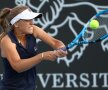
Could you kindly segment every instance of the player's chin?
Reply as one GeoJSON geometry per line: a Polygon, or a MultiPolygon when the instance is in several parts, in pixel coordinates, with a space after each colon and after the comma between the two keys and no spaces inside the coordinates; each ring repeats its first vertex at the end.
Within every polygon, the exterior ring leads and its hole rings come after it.
{"type": "Polygon", "coordinates": [[[26,32],[26,34],[33,34],[33,29],[28,29],[26,32]]]}
{"type": "Polygon", "coordinates": [[[25,34],[33,34],[33,31],[31,30],[27,31],[26,30],[25,34]]]}
{"type": "Polygon", "coordinates": [[[33,34],[33,30],[29,30],[29,34],[33,34]]]}

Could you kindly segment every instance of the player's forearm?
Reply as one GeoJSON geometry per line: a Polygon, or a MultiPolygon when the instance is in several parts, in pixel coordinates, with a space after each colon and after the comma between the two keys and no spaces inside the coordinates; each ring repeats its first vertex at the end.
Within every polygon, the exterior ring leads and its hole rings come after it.
{"type": "Polygon", "coordinates": [[[15,71],[17,71],[19,73],[23,72],[33,67],[39,63],[43,60],[42,55],[43,54],[39,54],[31,58],[26,59],[22,59],[15,63],[13,69],[14,67],[15,71]]]}
{"type": "Polygon", "coordinates": [[[51,46],[52,48],[57,49],[65,46],[62,41],[56,39],[48,35],[45,31],[40,28],[36,26],[32,26],[34,27],[34,31],[33,35],[36,37],[37,37],[43,41],[44,42],[51,46]]]}
{"type": "Polygon", "coordinates": [[[57,49],[64,47],[65,47],[64,43],[62,41],[55,39],[54,41],[54,45],[53,43],[52,48],[57,49]]]}

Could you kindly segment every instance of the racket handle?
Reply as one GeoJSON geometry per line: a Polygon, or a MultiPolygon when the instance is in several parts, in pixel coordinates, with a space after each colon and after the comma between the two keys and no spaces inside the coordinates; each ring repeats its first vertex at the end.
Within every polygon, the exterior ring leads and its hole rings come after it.
{"type": "Polygon", "coordinates": [[[60,48],[64,51],[66,51],[70,48],[66,47],[60,48]]]}

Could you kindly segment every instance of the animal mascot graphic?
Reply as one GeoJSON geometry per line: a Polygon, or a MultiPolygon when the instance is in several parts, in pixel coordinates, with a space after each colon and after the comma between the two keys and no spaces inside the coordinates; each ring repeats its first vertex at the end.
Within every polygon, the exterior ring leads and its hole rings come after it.
{"type": "MultiPolygon", "coordinates": [[[[33,0],[15,0],[15,4],[18,5],[26,5],[30,7],[33,10],[37,12],[41,12],[43,13],[43,17],[39,19],[35,20],[34,21],[35,24],[37,24],[45,30],[47,30],[45,31],[51,35],[51,36],[56,37],[60,39],[67,44],[77,36],[86,22],[95,14],[104,9],[108,8],[108,6],[104,6],[96,5],[92,3],[88,2],[80,2],[68,3],[68,0],[33,0]]],[[[69,67],[71,63],[75,60],[76,60],[80,59],[83,55],[84,52],[88,46],[88,45],[84,44],[86,45],[76,46],[75,46],[70,49],[69,50],[69,55],[66,57],[62,58],[58,58],[57,63],[61,63],[59,62],[64,61],[68,67],[69,67]]],[[[101,42],[101,46],[103,51],[108,51],[108,38],[101,42]]],[[[37,40],[38,43],[41,43],[40,40],[37,40]]],[[[108,30],[106,27],[106,32],[108,32],[108,30]]],[[[108,17],[107,15],[106,17],[108,17]]]]}

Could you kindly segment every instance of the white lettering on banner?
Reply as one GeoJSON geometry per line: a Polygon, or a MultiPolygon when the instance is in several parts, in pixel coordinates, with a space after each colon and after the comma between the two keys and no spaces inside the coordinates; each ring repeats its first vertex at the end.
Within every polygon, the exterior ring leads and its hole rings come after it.
{"type": "Polygon", "coordinates": [[[81,81],[80,82],[80,87],[86,88],[89,87],[90,83],[88,79],[89,77],[90,76],[86,73],[82,73],[80,76],[81,81]],[[83,84],[84,83],[86,84],[83,84]]]}
{"type": "Polygon", "coordinates": [[[4,79],[3,78],[3,74],[0,74],[0,80],[4,79]]]}
{"type": "Polygon", "coordinates": [[[97,82],[98,82],[97,79],[98,75],[97,77],[98,73],[93,73],[91,74],[93,77],[93,82],[91,83],[93,83],[92,87],[95,87],[93,88],[98,87],[97,82]]]}
{"type": "Polygon", "coordinates": [[[43,74],[37,74],[37,75],[39,78],[41,82],[43,88],[45,88],[46,87],[51,76],[51,74],[46,74],[46,79],[44,81],[43,77],[44,78],[43,74]]]}
{"type": "Polygon", "coordinates": [[[56,73],[54,74],[53,75],[53,84],[52,88],[61,88],[65,85],[64,84],[61,80],[63,79],[63,74],[59,73],[60,74],[56,73]],[[61,83],[61,84],[60,85],[60,83],[61,83]]]}
{"type": "Polygon", "coordinates": [[[108,80],[107,76],[108,78],[108,73],[102,73],[98,76],[101,78],[102,76],[104,84],[103,83],[102,87],[108,87],[108,80]]]}
{"type": "MultiPolygon", "coordinates": [[[[37,79],[40,81],[38,82],[40,85],[39,87],[45,88],[49,87],[47,88],[108,88],[108,73],[83,73],[79,74],[71,73],[63,73],[65,74],[61,73],[48,73],[46,74],[40,73],[37,74],[37,79]]],[[[2,80],[3,78],[3,74],[0,74],[0,79],[2,80]]]]}
{"type": "Polygon", "coordinates": [[[107,77],[108,79],[108,73],[82,73],[79,75],[78,75],[74,73],[64,73],[66,74],[58,73],[52,73],[42,74],[40,73],[37,75],[41,85],[42,85],[43,88],[45,88],[49,87],[50,82],[49,84],[50,81],[52,84],[50,87],[51,88],[100,88],[100,87],[104,88],[108,88],[108,84],[107,79],[108,81],[107,77]]]}
{"type": "Polygon", "coordinates": [[[65,74],[66,76],[66,80],[67,78],[66,82],[66,86],[67,88],[72,87],[73,84],[74,87],[78,87],[77,82],[76,84],[77,76],[75,74],[71,73],[67,73],[65,74]],[[71,84],[72,82],[72,86],[71,84]]]}

